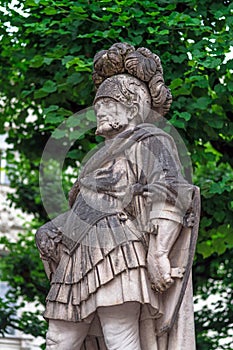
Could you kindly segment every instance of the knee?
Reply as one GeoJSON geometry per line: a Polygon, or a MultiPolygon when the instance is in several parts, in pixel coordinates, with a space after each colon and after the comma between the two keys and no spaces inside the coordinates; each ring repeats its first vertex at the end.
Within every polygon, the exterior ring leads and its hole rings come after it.
{"type": "Polygon", "coordinates": [[[49,328],[46,337],[46,350],[73,350],[71,349],[79,350],[81,349],[83,342],[87,335],[90,325],[83,323],[75,323],[66,321],[58,320],[49,320],[49,328]]]}
{"type": "Polygon", "coordinates": [[[77,336],[78,335],[74,334],[73,335],[65,330],[62,333],[51,330],[49,330],[46,337],[46,350],[62,350],[81,349],[78,347],[76,347],[77,340],[77,336]]]}
{"type": "Polygon", "coordinates": [[[116,349],[121,350],[127,349],[128,350],[141,350],[140,342],[139,327],[140,304],[135,302],[130,302],[122,305],[104,308],[100,308],[98,313],[103,331],[104,336],[107,347],[110,350],[116,349]]]}
{"type": "Polygon", "coordinates": [[[58,337],[59,333],[57,333],[55,329],[50,329],[50,327],[46,335],[46,350],[54,350],[58,349],[59,344],[59,340],[58,337]]]}

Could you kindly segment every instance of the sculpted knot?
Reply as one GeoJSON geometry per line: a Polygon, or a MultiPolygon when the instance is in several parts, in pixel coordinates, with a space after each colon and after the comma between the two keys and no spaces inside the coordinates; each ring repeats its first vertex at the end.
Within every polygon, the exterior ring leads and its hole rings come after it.
{"type": "Polygon", "coordinates": [[[93,79],[96,86],[100,85],[105,78],[118,74],[123,73],[125,69],[124,64],[125,56],[129,53],[135,50],[134,47],[126,43],[117,43],[113,45],[107,50],[103,50],[97,53],[94,57],[94,70],[93,79]]]}
{"type": "Polygon", "coordinates": [[[127,55],[125,62],[125,67],[129,74],[130,74],[138,78],[143,81],[148,82],[155,74],[158,68],[160,70],[162,69],[161,65],[160,60],[157,55],[153,54],[149,49],[144,48],[140,48],[137,50],[127,55]]]}

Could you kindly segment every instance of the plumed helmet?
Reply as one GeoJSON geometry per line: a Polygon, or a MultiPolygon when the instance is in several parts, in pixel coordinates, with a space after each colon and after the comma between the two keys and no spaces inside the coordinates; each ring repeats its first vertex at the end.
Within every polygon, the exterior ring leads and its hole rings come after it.
{"type": "Polygon", "coordinates": [[[169,111],[172,100],[172,96],[170,90],[164,83],[162,66],[159,57],[148,49],[143,47],[136,50],[133,46],[126,43],[116,43],[107,50],[103,50],[97,53],[94,58],[94,63],[93,80],[97,89],[96,96],[94,102],[101,97],[111,97],[129,107],[133,104],[137,103],[141,119],[144,121],[148,114],[149,108],[158,113],[153,114],[163,116],[169,111]]]}

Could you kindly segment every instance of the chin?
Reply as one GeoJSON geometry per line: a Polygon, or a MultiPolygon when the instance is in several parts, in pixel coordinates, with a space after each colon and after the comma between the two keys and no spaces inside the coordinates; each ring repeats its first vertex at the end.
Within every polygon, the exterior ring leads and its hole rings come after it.
{"type": "Polygon", "coordinates": [[[107,124],[103,124],[97,127],[96,132],[97,135],[104,136],[110,136],[116,134],[120,132],[124,129],[124,125],[119,124],[115,125],[113,124],[109,124],[105,123],[107,124]]]}
{"type": "Polygon", "coordinates": [[[112,129],[109,124],[107,127],[106,125],[99,125],[101,126],[97,127],[96,132],[95,131],[96,135],[105,136],[109,134],[111,134],[112,129]]]}

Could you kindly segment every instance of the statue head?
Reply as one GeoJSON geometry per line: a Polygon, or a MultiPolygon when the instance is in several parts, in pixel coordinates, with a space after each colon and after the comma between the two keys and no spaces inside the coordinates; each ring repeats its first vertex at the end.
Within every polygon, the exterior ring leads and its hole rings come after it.
{"type": "MultiPolygon", "coordinates": [[[[131,123],[135,125],[146,121],[152,109],[155,117],[164,116],[168,111],[172,101],[172,97],[170,91],[164,83],[163,75],[163,71],[159,57],[146,48],[140,48],[136,50],[134,47],[126,43],[118,43],[111,46],[109,50],[103,50],[96,54],[94,58],[94,66],[93,79],[97,88],[97,92],[94,101],[95,106],[99,109],[106,99],[112,99],[111,109],[118,102],[119,106],[124,106],[124,110],[127,114],[131,123]]],[[[115,125],[116,129],[121,130],[126,126],[120,124],[120,115],[115,125]]],[[[97,134],[98,132],[98,120],[97,122],[97,134]]],[[[105,107],[108,108],[107,104],[105,107]]]]}
{"type": "MultiPolygon", "coordinates": [[[[134,77],[127,74],[119,74],[108,78],[101,84],[96,94],[94,101],[95,108],[98,109],[97,115],[97,119],[98,119],[98,112],[103,115],[106,112],[103,109],[105,105],[106,110],[109,104],[105,102],[112,100],[112,108],[115,101],[115,113],[117,113],[115,121],[111,126],[117,130],[121,131],[126,127],[126,123],[125,114],[128,118],[128,124],[133,124],[135,125],[145,120],[150,111],[151,107],[151,97],[147,87],[145,83],[134,77]],[[101,106],[103,111],[102,113],[100,110],[101,106]]],[[[100,133],[100,129],[96,131],[100,133]]],[[[97,127],[99,121],[97,120],[97,127]]]]}

